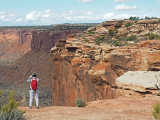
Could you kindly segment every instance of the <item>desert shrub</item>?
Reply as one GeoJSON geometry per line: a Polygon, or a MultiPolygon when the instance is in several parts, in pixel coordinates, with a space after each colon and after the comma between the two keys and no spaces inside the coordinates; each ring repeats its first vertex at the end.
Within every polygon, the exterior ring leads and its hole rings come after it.
{"type": "Polygon", "coordinates": [[[0,108],[1,110],[2,102],[1,98],[2,96],[2,90],[0,90],[0,108]]]}
{"type": "Polygon", "coordinates": [[[93,31],[89,31],[88,34],[95,34],[95,32],[93,31]]]}
{"type": "Polygon", "coordinates": [[[115,46],[119,46],[120,44],[118,40],[114,40],[116,41],[113,41],[113,45],[115,46]]]}
{"type": "Polygon", "coordinates": [[[80,34],[76,34],[77,38],[81,37],[83,34],[84,33],[78,33],[80,34]]]}
{"type": "Polygon", "coordinates": [[[0,112],[0,120],[24,120],[23,113],[24,115],[24,111],[22,111],[18,110],[18,106],[19,104],[15,99],[14,97],[15,93],[14,91],[10,91],[9,95],[9,99],[7,103],[1,107],[0,112]]]}
{"type": "Polygon", "coordinates": [[[86,39],[83,41],[88,42],[90,41],[86,39]]]}
{"type": "Polygon", "coordinates": [[[0,120],[25,120],[25,118],[23,116],[24,112],[17,109],[13,109],[12,111],[8,112],[0,112],[0,120]]]}
{"type": "Polygon", "coordinates": [[[153,106],[153,110],[152,114],[153,116],[156,120],[160,120],[160,103],[158,102],[156,102],[153,106]]]}
{"type": "Polygon", "coordinates": [[[109,29],[108,34],[110,36],[116,36],[114,35],[119,32],[118,31],[117,29],[109,29]]]}
{"type": "Polygon", "coordinates": [[[96,44],[99,45],[101,45],[99,44],[105,41],[105,38],[103,37],[100,37],[96,38],[96,44]]]}
{"type": "Polygon", "coordinates": [[[83,98],[78,97],[75,102],[74,104],[78,107],[85,107],[86,106],[86,102],[85,99],[81,99],[83,98]]]}
{"type": "Polygon", "coordinates": [[[115,39],[116,39],[120,41],[123,39],[119,36],[117,35],[116,34],[115,39]]]}
{"type": "Polygon", "coordinates": [[[2,90],[0,90],[0,98],[2,95],[2,90]]]}
{"type": "Polygon", "coordinates": [[[152,40],[156,39],[160,39],[160,35],[159,37],[157,34],[150,33],[152,34],[148,34],[149,39],[152,40]]]}
{"type": "Polygon", "coordinates": [[[133,24],[131,23],[126,23],[125,25],[127,28],[133,24]]]}
{"type": "Polygon", "coordinates": [[[117,35],[116,34],[115,38],[118,39],[121,37],[117,35]]]}
{"type": "Polygon", "coordinates": [[[136,35],[132,35],[128,37],[125,39],[128,41],[133,41],[137,39],[136,35]]]}
{"type": "Polygon", "coordinates": [[[16,101],[14,97],[15,93],[14,91],[10,91],[9,95],[9,99],[7,103],[6,105],[5,103],[5,105],[1,107],[1,111],[6,112],[8,112],[9,110],[9,112],[18,107],[19,103],[17,102],[16,101]]]}

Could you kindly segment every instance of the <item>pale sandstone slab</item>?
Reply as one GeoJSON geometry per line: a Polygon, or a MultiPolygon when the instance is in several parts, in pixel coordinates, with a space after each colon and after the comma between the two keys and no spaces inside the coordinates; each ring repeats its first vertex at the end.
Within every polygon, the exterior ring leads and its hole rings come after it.
{"type": "Polygon", "coordinates": [[[123,75],[116,79],[117,86],[124,89],[129,89],[134,91],[145,92],[148,90],[146,89],[157,89],[155,85],[156,85],[158,81],[156,80],[160,78],[156,76],[160,75],[160,72],[146,71],[129,71],[127,72],[123,75]]]}

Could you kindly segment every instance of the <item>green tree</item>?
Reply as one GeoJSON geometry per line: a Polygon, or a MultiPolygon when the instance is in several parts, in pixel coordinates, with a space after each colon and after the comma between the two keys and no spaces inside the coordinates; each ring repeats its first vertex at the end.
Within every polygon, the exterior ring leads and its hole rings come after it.
{"type": "Polygon", "coordinates": [[[132,16],[128,19],[134,21],[140,20],[139,19],[139,17],[132,17],[132,16]]]}

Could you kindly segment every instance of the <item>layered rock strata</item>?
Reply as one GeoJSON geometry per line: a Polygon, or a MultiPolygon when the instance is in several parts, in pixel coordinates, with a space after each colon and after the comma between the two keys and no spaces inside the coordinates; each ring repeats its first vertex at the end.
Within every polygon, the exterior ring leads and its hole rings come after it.
{"type": "Polygon", "coordinates": [[[0,29],[0,62],[13,61],[17,59],[21,56],[22,56],[26,53],[31,50],[30,43],[31,45],[32,36],[32,32],[33,30],[14,29],[0,29]]]}
{"type": "Polygon", "coordinates": [[[54,44],[58,41],[62,39],[63,40],[67,39],[68,36],[74,34],[78,33],[81,31],[71,30],[68,30],[64,31],[34,31],[32,36],[31,49],[33,51],[37,52],[41,51],[45,51],[46,53],[50,53],[50,49],[56,45],[54,44]]]}
{"type": "MultiPolygon", "coordinates": [[[[160,54],[159,48],[160,44],[158,40],[144,41],[137,43],[122,47],[116,47],[106,43],[96,44],[96,39],[108,35],[108,29],[118,29],[126,28],[126,37],[130,34],[136,33],[137,36],[141,38],[145,36],[141,34],[147,29],[149,32],[144,34],[153,33],[156,29],[158,35],[159,28],[158,30],[159,21],[155,20],[149,20],[143,21],[141,20],[136,23],[132,23],[132,26],[128,28],[125,27],[125,23],[129,21],[113,21],[105,22],[97,26],[91,28],[86,31],[82,34],[77,37],[70,38],[66,40],[60,40],[55,47],[51,49],[53,60],[54,67],[53,78],[53,105],[74,105],[74,102],[78,96],[79,97],[83,98],[87,101],[97,100],[100,99],[115,98],[123,94],[129,94],[121,91],[116,83],[116,79],[121,76],[128,71],[156,71],[160,70],[160,58],[158,57],[160,54]],[[139,28],[144,27],[144,30],[139,28]],[[89,33],[91,30],[93,34],[89,33]],[[150,29],[151,26],[154,29],[150,29]],[[137,32],[137,29],[141,31],[137,32]]],[[[146,93],[143,94],[148,94],[148,92],[146,93]]],[[[123,36],[125,35],[119,34],[123,36]]]]}

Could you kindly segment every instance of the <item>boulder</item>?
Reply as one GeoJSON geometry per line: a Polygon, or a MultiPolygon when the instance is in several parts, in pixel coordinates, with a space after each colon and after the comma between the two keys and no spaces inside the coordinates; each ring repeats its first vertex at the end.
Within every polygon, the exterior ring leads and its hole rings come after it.
{"type": "Polygon", "coordinates": [[[157,25],[156,29],[160,29],[160,24],[158,24],[158,27],[157,25]]]}
{"type": "Polygon", "coordinates": [[[126,27],[124,28],[119,28],[118,30],[118,34],[116,35],[124,36],[129,33],[128,32],[128,31],[126,27]]]}
{"type": "Polygon", "coordinates": [[[158,88],[154,85],[156,85],[158,81],[158,78],[157,78],[160,74],[160,72],[146,71],[129,71],[127,72],[123,75],[119,77],[116,79],[116,83],[119,88],[127,89],[140,92],[146,92],[150,90],[151,89],[156,89],[158,88]]]}
{"type": "Polygon", "coordinates": [[[112,26],[117,28],[122,26],[122,22],[125,20],[114,20],[110,21],[107,21],[103,23],[102,22],[102,26],[106,27],[107,26],[112,26]]]}
{"type": "Polygon", "coordinates": [[[97,33],[103,34],[107,34],[108,33],[108,29],[104,28],[106,27],[101,27],[101,28],[96,30],[97,33]]]}
{"type": "Polygon", "coordinates": [[[102,56],[100,55],[96,55],[95,57],[95,61],[98,62],[102,59],[102,56]]]}
{"type": "Polygon", "coordinates": [[[141,34],[138,35],[143,36],[144,36],[150,33],[150,31],[146,29],[147,30],[145,30],[139,33],[141,34]]]}
{"type": "Polygon", "coordinates": [[[106,54],[103,58],[104,63],[105,62],[108,62],[109,60],[109,58],[111,54],[106,54]]]}
{"type": "Polygon", "coordinates": [[[56,46],[52,48],[51,49],[51,53],[55,53],[59,50],[56,46]]]}

